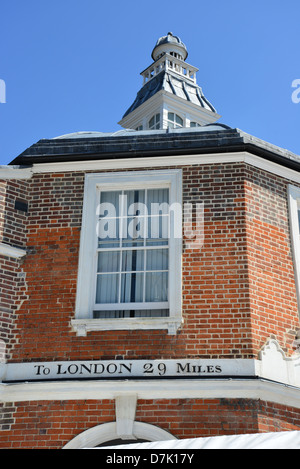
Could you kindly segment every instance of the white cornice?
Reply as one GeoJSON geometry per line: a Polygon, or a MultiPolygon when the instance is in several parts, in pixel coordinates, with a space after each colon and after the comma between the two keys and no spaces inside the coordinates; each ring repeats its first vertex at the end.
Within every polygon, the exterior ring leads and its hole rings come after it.
{"type": "Polygon", "coordinates": [[[5,166],[3,165],[1,166],[0,167],[0,180],[15,179],[29,179],[32,177],[32,173],[30,168],[22,168],[14,166],[8,166],[10,165],[5,166]]]}
{"type": "Polygon", "coordinates": [[[198,164],[228,163],[241,162],[245,161],[245,157],[246,153],[233,153],[193,155],[185,155],[137,158],[123,158],[118,160],[114,159],[91,161],[87,161],[60,163],[37,164],[32,167],[33,174],[38,173],[51,173],[69,171],[98,171],[116,169],[120,170],[124,169],[145,168],[151,168],[171,166],[200,165],[198,164]]]}
{"type": "Polygon", "coordinates": [[[300,389],[279,383],[262,379],[234,379],[182,380],[169,380],[153,379],[155,380],[91,381],[37,382],[10,384],[0,384],[0,402],[13,402],[46,400],[50,401],[59,400],[114,399],[119,396],[135,393],[138,399],[213,399],[217,398],[238,399],[259,399],[297,408],[300,408],[300,389]]]}
{"type": "Polygon", "coordinates": [[[236,152],[232,153],[221,153],[171,156],[151,157],[115,159],[98,160],[34,164],[31,168],[21,169],[19,168],[13,169],[1,166],[0,171],[0,179],[27,179],[36,174],[64,172],[74,172],[101,171],[117,169],[154,168],[170,166],[176,166],[214,164],[235,163],[244,162],[252,166],[266,171],[284,178],[293,182],[300,183],[300,173],[297,171],[267,160],[263,158],[247,152],[236,152]]]}
{"type": "Polygon", "coordinates": [[[0,243],[0,255],[17,259],[24,257],[26,254],[26,250],[19,248],[13,247],[9,245],[2,243],[0,243]]]}
{"type": "Polygon", "coordinates": [[[300,173],[296,171],[247,152],[236,152],[232,153],[221,153],[171,156],[153,157],[114,159],[91,161],[70,162],[37,164],[33,165],[32,170],[32,174],[45,173],[87,171],[98,171],[116,169],[151,168],[171,166],[199,165],[206,164],[219,164],[244,162],[252,166],[266,171],[297,183],[300,183],[300,173]]]}

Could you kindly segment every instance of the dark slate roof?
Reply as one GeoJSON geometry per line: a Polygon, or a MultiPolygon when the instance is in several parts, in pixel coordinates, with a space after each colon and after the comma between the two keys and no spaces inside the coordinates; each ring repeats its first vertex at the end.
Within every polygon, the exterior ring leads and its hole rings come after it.
{"type": "Polygon", "coordinates": [[[186,100],[216,113],[215,109],[209,101],[204,97],[202,90],[199,86],[180,78],[180,76],[166,71],[161,71],[161,72],[148,81],[138,92],[135,100],[123,116],[123,118],[133,111],[161,90],[167,91],[186,100]]]}
{"type": "Polygon", "coordinates": [[[164,80],[165,76],[165,72],[161,72],[153,78],[141,88],[137,94],[135,101],[133,103],[128,109],[123,116],[123,118],[133,111],[159,91],[163,89],[164,80]]]}
{"type": "Polygon", "coordinates": [[[43,139],[32,145],[11,162],[10,165],[29,166],[35,164],[84,161],[130,158],[140,158],[160,156],[169,156],[182,155],[182,161],[184,165],[184,155],[199,154],[199,163],[201,163],[201,154],[237,152],[245,151],[293,169],[300,170],[300,156],[254,137],[238,129],[234,129],[222,124],[210,124],[202,127],[161,130],[149,130],[145,131],[123,130],[112,133],[90,132],[80,132],[66,135],[52,139],[43,139]]]}

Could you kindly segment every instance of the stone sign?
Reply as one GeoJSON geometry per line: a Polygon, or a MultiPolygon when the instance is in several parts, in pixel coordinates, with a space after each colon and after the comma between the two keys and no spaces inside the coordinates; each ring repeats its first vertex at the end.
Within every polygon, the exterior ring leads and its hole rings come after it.
{"type": "Polygon", "coordinates": [[[0,365],[0,380],[3,382],[57,380],[92,379],[123,379],[178,378],[193,378],[235,376],[254,376],[255,372],[255,368],[252,360],[234,359],[222,359],[218,360],[200,359],[170,359],[166,360],[116,360],[94,361],[72,361],[54,362],[12,363],[4,364],[0,365]]]}

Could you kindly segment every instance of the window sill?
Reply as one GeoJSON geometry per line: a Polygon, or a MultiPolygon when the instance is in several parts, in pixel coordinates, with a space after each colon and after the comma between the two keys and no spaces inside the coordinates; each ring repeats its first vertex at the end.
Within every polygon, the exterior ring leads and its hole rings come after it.
{"type": "Polygon", "coordinates": [[[151,330],[163,330],[167,329],[169,335],[175,335],[182,323],[181,318],[137,318],[115,319],[75,319],[70,321],[73,329],[77,334],[77,336],[86,336],[88,332],[115,330],[151,330]]]}

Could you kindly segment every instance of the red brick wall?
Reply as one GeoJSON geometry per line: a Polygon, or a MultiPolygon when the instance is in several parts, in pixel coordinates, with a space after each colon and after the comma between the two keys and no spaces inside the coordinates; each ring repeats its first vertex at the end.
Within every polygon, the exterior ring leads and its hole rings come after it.
{"type": "MultiPolygon", "coordinates": [[[[17,317],[16,314],[25,299],[27,299],[26,290],[26,275],[22,269],[22,261],[15,260],[9,257],[0,256],[0,351],[0,361],[8,359],[17,339],[14,334],[14,329],[17,317]]],[[[15,209],[15,204],[16,200],[25,201],[29,200],[28,189],[29,184],[27,180],[10,180],[8,181],[0,180],[0,243],[8,244],[14,247],[25,248],[27,243],[26,230],[28,213],[15,209]]]]}
{"type": "MultiPolygon", "coordinates": [[[[0,241],[27,248],[28,254],[22,262],[0,256],[0,340],[6,344],[6,359],[13,362],[59,360],[209,357],[214,358],[254,358],[268,338],[275,337],[289,356],[293,351],[293,341],[299,325],[287,210],[287,181],[255,168],[240,163],[183,167],[183,190],[184,202],[204,202],[204,245],[196,251],[183,244],[183,326],[176,336],[168,335],[166,331],[112,331],[88,333],[87,337],[77,337],[69,324],[74,315],[83,195],[84,173],[75,173],[35,175],[31,181],[0,182],[0,241]],[[29,213],[25,214],[13,208],[16,197],[29,201],[29,213]]],[[[178,438],[300,429],[299,410],[260,401],[191,399],[181,400],[138,401],[136,420],[156,425],[169,431],[178,438]]],[[[78,434],[95,425],[115,420],[114,401],[74,401],[54,402],[40,401],[2,404],[0,447],[61,447],[78,434]]]]}
{"type": "Polygon", "coordinates": [[[27,289],[24,274],[20,266],[21,262],[15,260],[7,257],[0,257],[0,330],[0,363],[11,358],[11,352],[16,344],[17,339],[15,335],[15,323],[16,325],[18,311],[27,297],[27,289]]]}
{"type": "Polygon", "coordinates": [[[241,165],[209,166],[183,168],[183,182],[184,202],[205,202],[205,245],[196,251],[185,248],[183,259],[183,309],[184,325],[175,338],[162,331],[99,332],[89,333],[87,338],[77,337],[70,327],[70,321],[74,316],[84,174],[76,173],[36,175],[31,182],[30,211],[27,226],[27,246],[29,253],[23,264],[28,288],[28,301],[23,303],[16,324],[17,343],[14,348],[13,360],[49,360],[85,358],[165,358],[190,356],[237,357],[252,356],[247,277],[243,182],[244,170],[241,165]]]}
{"type": "Polygon", "coordinates": [[[199,250],[184,250],[183,261],[184,310],[186,321],[186,328],[187,354],[194,355],[198,354],[213,357],[233,358],[252,357],[250,308],[247,273],[246,232],[245,217],[244,172],[243,165],[233,164],[231,165],[207,165],[195,167],[184,168],[184,202],[204,202],[204,246],[199,250]]]}
{"type": "Polygon", "coordinates": [[[263,346],[267,337],[273,336],[280,344],[283,349],[288,355],[294,352],[293,343],[295,339],[295,333],[299,328],[299,317],[297,311],[297,301],[295,289],[295,280],[291,247],[287,192],[287,182],[279,177],[252,167],[248,166],[245,184],[245,193],[247,205],[246,215],[247,219],[247,247],[251,312],[252,334],[253,346],[257,350],[263,346]]]}
{"type": "Polygon", "coordinates": [[[30,182],[27,180],[12,180],[6,181],[0,180],[0,242],[9,244],[13,246],[22,248],[26,246],[26,229],[28,213],[15,209],[15,202],[18,201],[27,202],[29,199],[29,195],[28,191],[30,182]]]}
{"type": "MultiPolygon", "coordinates": [[[[137,405],[136,420],[163,428],[177,438],[191,438],[223,435],[295,430],[300,430],[300,417],[298,409],[291,408],[258,400],[218,399],[211,400],[197,399],[182,400],[178,399],[169,400],[138,401],[137,405]]],[[[101,401],[47,401],[14,403],[7,404],[0,409],[3,418],[3,422],[0,435],[0,448],[28,448],[33,449],[44,448],[57,449],[61,448],[77,435],[90,428],[100,424],[115,421],[115,414],[114,401],[105,400],[101,401]]]]}
{"type": "MultiPolygon", "coordinates": [[[[196,251],[183,246],[183,326],[176,336],[169,336],[166,331],[113,331],[88,333],[87,337],[77,337],[71,328],[70,321],[74,316],[84,177],[84,173],[71,173],[35,175],[31,180],[17,182],[25,185],[23,191],[29,202],[29,215],[17,213],[13,215],[23,227],[28,253],[21,266],[12,267],[11,297],[19,314],[10,318],[15,327],[15,335],[8,345],[11,361],[44,360],[183,357],[242,358],[256,357],[259,350],[270,336],[275,336],[287,353],[292,353],[292,345],[299,323],[288,225],[286,180],[243,164],[238,163],[183,167],[183,202],[204,202],[204,245],[196,251]],[[15,279],[27,286],[20,300],[15,279]]],[[[10,205],[14,199],[16,186],[15,181],[10,190],[10,205]]],[[[16,229],[11,232],[11,241],[16,242],[16,229]]]]}

